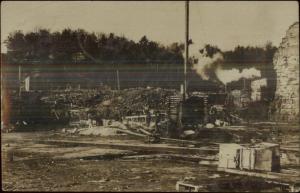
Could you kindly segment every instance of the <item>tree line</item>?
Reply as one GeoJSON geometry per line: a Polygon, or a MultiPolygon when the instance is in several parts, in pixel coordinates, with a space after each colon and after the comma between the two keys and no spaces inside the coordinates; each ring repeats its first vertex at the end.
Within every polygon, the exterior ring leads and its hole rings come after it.
{"type": "MultiPolygon", "coordinates": [[[[145,35],[140,40],[136,42],[123,36],[118,36],[113,33],[107,34],[101,33],[87,32],[81,29],[74,30],[70,29],[65,29],[61,31],[52,32],[46,29],[40,29],[35,31],[24,33],[20,31],[11,32],[4,42],[7,48],[7,63],[67,63],[71,64],[82,63],[100,64],[103,63],[107,64],[111,63],[126,64],[183,64],[184,60],[183,51],[184,53],[184,44],[176,42],[166,46],[154,41],[149,40],[145,35]]],[[[223,51],[216,46],[207,44],[198,52],[203,53],[205,52],[208,57],[212,57],[216,52],[222,52],[224,59],[224,63],[230,63],[237,67],[245,68],[245,63],[268,63],[272,62],[273,56],[277,48],[269,42],[263,47],[242,46],[238,45],[233,50],[227,51],[223,51]],[[236,66],[237,64],[243,66],[236,66]]],[[[197,59],[191,57],[189,60],[190,63],[196,62],[197,59]]]]}
{"type": "MultiPolygon", "coordinates": [[[[87,32],[81,29],[74,30],[70,29],[65,29],[61,31],[50,32],[50,30],[44,29],[40,29],[25,33],[21,31],[11,32],[5,41],[8,50],[5,56],[5,63],[10,64],[38,64],[34,68],[43,68],[44,64],[70,64],[97,64],[101,69],[101,64],[106,65],[123,65],[130,68],[132,64],[141,65],[153,64],[158,67],[162,64],[167,64],[168,68],[166,72],[165,76],[176,76],[181,73],[184,61],[184,44],[175,42],[169,45],[163,45],[157,42],[149,40],[145,35],[138,41],[134,41],[122,36],[118,36],[113,33],[106,34],[102,33],[87,32]],[[173,69],[179,69],[175,75],[170,68],[173,66],[177,66],[173,69]]],[[[272,99],[276,86],[276,75],[272,60],[277,48],[268,41],[264,46],[258,47],[237,45],[233,50],[228,51],[224,51],[214,45],[206,44],[199,52],[209,57],[213,57],[213,55],[219,52],[223,54],[223,67],[228,69],[233,68],[241,69],[254,67],[262,71],[262,77],[267,77],[269,93],[272,99]]],[[[189,68],[198,60],[192,55],[189,59],[189,68]]],[[[231,84],[241,84],[238,82],[231,84]]]]}
{"type": "Polygon", "coordinates": [[[91,33],[81,29],[75,30],[69,29],[65,29],[60,32],[51,32],[46,29],[40,29],[33,32],[24,33],[21,31],[17,31],[10,33],[5,42],[8,51],[7,56],[8,63],[73,63],[82,63],[99,64],[103,63],[107,64],[111,63],[126,64],[149,64],[153,63],[158,64],[163,64],[167,63],[176,64],[183,64],[184,59],[183,58],[184,44],[176,43],[166,46],[154,41],[150,41],[145,35],[137,42],[129,39],[123,36],[118,36],[113,33],[108,34],[100,33],[91,33]]]}

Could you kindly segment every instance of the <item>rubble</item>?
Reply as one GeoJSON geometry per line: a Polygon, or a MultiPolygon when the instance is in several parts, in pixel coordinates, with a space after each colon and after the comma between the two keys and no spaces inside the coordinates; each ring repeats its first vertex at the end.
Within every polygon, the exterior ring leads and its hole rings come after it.
{"type": "Polygon", "coordinates": [[[101,114],[106,118],[111,119],[115,119],[117,120],[124,116],[129,116],[145,114],[147,110],[151,110],[167,111],[168,102],[167,99],[169,98],[167,97],[177,92],[174,90],[172,90],[157,88],[156,89],[152,88],[150,89],[140,88],[130,89],[126,89],[116,92],[112,95],[106,96],[109,97],[111,102],[108,106],[101,103],[96,106],[95,110],[101,114]]]}

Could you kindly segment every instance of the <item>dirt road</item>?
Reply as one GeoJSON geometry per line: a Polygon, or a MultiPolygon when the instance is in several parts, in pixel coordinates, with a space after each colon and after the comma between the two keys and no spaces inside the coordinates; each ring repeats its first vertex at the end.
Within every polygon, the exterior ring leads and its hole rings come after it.
{"type": "Polygon", "coordinates": [[[36,132],[34,133],[16,133],[2,134],[2,184],[3,190],[10,191],[175,191],[175,186],[176,182],[184,177],[196,177],[199,182],[203,187],[203,191],[241,191],[245,190],[258,191],[279,191],[279,189],[269,186],[261,181],[254,181],[248,177],[244,177],[217,172],[215,166],[202,166],[195,162],[191,162],[166,159],[122,159],[122,156],[141,155],[144,153],[127,150],[100,148],[92,146],[65,146],[62,144],[41,144],[36,142],[43,139],[65,139],[97,141],[98,140],[107,141],[121,141],[124,143],[144,143],[138,139],[125,136],[117,136],[113,138],[86,137],[82,138],[58,135],[51,132],[36,132]],[[228,184],[228,178],[235,183],[228,184]]]}

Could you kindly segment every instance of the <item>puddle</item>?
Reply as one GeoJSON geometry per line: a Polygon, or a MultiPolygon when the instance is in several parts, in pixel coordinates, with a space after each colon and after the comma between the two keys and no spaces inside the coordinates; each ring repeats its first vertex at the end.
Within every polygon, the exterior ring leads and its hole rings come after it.
{"type": "MultiPolygon", "coordinates": [[[[105,155],[89,156],[81,157],[82,160],[112,160],[121,158],[125,156],[128,156],[129,154],[103,154],[105,155]]],[[[129,155],[135,155],[137,154],[133,153],[131,154],[129,155]]]]}

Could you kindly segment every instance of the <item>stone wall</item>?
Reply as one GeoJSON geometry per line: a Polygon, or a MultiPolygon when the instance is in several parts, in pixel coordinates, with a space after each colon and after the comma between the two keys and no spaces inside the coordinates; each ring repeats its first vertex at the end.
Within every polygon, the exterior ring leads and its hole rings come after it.
{"type": "Polygon", "coordinates": [[[287,30],[286,35],[282,40],[277,52],[275,54],[273,59],[274,67],[276,71],[277,77],[276,93],[275,94],[276,107],[275,116],[277,120],[290,121],[299,120],[299,22],[296,22],[287,30]]]}

